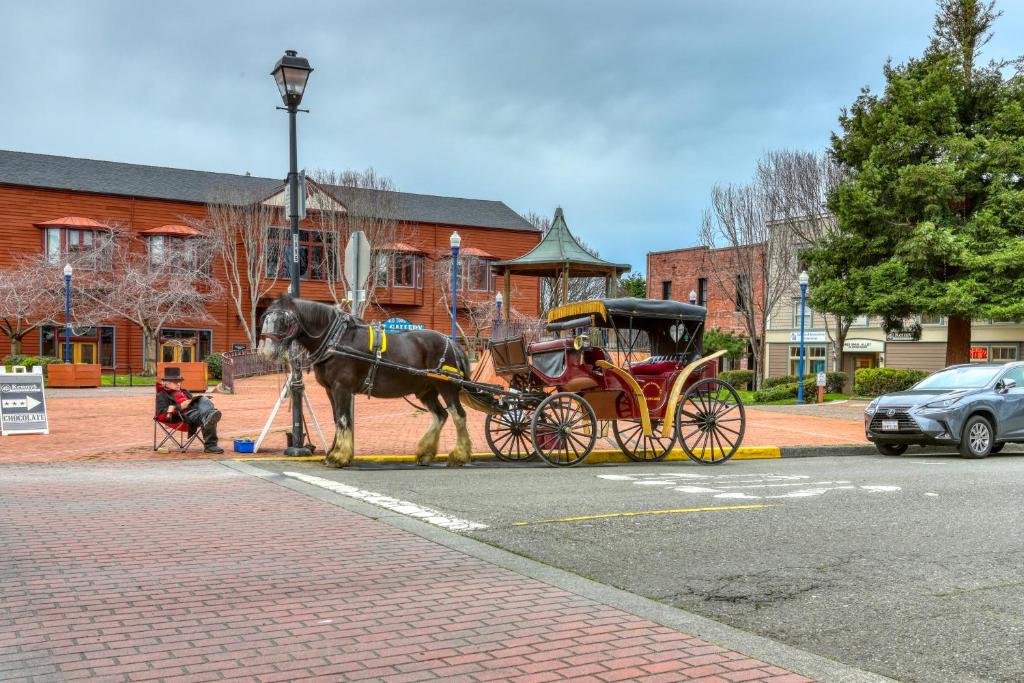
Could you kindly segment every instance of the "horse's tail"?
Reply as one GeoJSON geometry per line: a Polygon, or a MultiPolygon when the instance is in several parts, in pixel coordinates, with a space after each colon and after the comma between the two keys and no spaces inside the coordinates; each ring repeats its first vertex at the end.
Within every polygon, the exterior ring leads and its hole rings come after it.
{"type": "MultiPolygon", "coordinates": [[[[462,404],[475,410],[493,415],[498,415],[504,411],[499,407],[486,400],[485,397],[476,395],[470,391],[464,389],[459,392],[459,399],[462,404]]],[[[455,354],[455,363],[462,374],[464,379],[468,380],[472,378],[470,365],[468,357],[459,345],[453,345],[452,347],[455,354]]]]}

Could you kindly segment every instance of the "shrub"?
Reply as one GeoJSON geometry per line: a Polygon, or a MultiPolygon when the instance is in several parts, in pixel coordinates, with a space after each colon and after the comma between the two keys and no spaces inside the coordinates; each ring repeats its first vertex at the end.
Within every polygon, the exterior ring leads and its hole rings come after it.
{"type": "Polygon", "coordinates": [[[796,397],[798,392],[798,384],[794,383],[788,384],[776,384],[768,388],[764,388],[756,392],[754,396],[755,403],[764,403],[778,401],[796,397]]]}
{"type": "Polygon", "coordinates": [[[855,390],[858,395],[879,395],[908,389],[925,377],[931,374],[925,371],[888,368],[862,368],[855,371],[855,390]]]}
{"type": "Polygon", "coordinates": [[[753,382],[754,374],[752,370],[733,370],[729,371],[724,371],[718,374],[719,378],[736,388],[741,389],[747,388],[753,382]]]}
{"type": "Polygon", "coordinates": [[[43,368],[43,374],[47,375],[47,366],[51,364],[63,362],[60,359],[48,356],[24,356],[18,365],[28,368],[39,366],[43,368]]]}
{"type": "Polygon", "coordinates": [[[215,379],[222,379],[223,354],[219,353],[211,353],[202,360],[208,365],[208,372],[211,377],[215,379]]]}
{"type": "MultiPolygon", "coordinates": [[[[826,393],[842,393],[847,380],[847,374],[844,372],[826,372],[826,393]]],[[[785,375],[787,376],[770,377],[765,379],[762,386],[765,389],[784,384],[794,384],[798,382],[798,377],[794,375],[785,375]]],[[[804,378],[804,384],[805,392],[808,391],[816,392],[817,384],[816,374],[807,374],[804,378]]]]}
{"type": "Polygon", "coordinates": [[[11,354],[4,357],[2,362],[5,366],[9,367],[19,365],[23,365],[23,361],[31,356],[24,354],[11,354]]]}

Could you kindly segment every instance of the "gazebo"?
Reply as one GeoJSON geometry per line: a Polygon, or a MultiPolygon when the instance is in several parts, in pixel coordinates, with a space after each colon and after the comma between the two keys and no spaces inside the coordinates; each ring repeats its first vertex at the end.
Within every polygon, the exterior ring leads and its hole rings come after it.
{"type": "MultiPolygon", "coordinates": [[[[555,212],[554,219],[550,229],[541,241],[530,251],[519,258],[492,263],[494,272],[504,274],[504,301],[511,303],[511,275],[561,279],[562,284],[560,300],[552,303],[562,304],[568,303],[569,277],[603,277],[606,281],[606,293],[612,295],[612,284],[621,274],[631,270],[631,265],[610,263],[587,252],[569,230],[564,218],[563,210],[559,207],[555,212]]],[[[511,304],[504,308],[504,317],[506,321],[511,319],[511,304]]]]}

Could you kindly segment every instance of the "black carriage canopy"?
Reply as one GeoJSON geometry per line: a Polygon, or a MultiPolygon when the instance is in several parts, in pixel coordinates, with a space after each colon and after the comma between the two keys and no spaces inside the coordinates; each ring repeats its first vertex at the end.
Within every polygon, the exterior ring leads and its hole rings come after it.
{"type": "Polygon", "coordinates": [[[645,332],[650,341],[652,357],[703,354],[703,325],[708,310],[704,307],[670,300],[656,300],[633,298],[615,298],[572,303],[551,309],[548,313],[548,331],[559,331],[592,327],[612,329],[632,347],[640,336],[637,332],[645,332]]]}

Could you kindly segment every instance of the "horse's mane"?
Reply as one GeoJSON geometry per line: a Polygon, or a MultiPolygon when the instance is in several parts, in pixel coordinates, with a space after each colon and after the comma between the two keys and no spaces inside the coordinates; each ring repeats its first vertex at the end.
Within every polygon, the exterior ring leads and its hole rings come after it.
{"type": "MultiPolygon", "coordinates": [[[[290,304],[294,306],[303,323],[317,329],[325,329],[333,321],[339,309],[335,306],[315,301],[296,298],[289,295],[285,295],[274,302],[273,307],[286,307],[290,304]]],[[[352,320],[358,324],[366,324],[363,320],[355,316],[350,316],[352,320]]]]}

